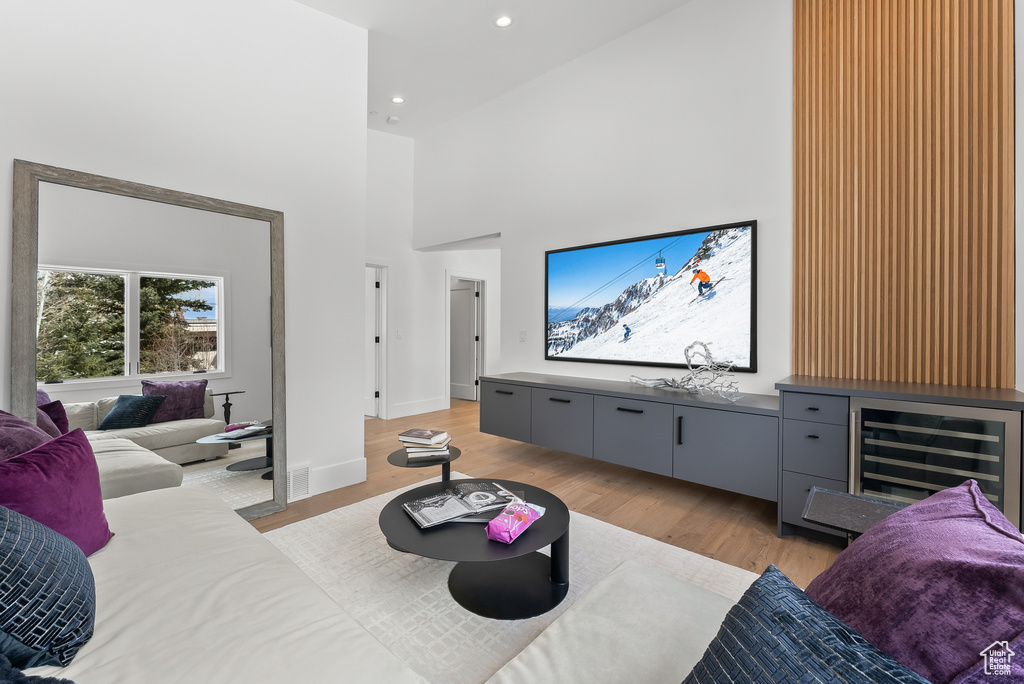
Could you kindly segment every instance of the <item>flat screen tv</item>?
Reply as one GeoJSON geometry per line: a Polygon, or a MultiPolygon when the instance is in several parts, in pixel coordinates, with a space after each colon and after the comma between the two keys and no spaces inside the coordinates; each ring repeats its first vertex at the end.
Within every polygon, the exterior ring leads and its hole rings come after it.
{"type": "MultiPolygon", "coordinates": [[[[546,359],[554,360],[676,367],[687,367],[684,350],[695,341],[705,342],[714,362],[730,363],[735,371],[756,372],[756,220],[721,225],[556,250],[546,252],[546,359]]],[[[703,365],[704,357],[691,354],[694,367],[703,365]]]]}

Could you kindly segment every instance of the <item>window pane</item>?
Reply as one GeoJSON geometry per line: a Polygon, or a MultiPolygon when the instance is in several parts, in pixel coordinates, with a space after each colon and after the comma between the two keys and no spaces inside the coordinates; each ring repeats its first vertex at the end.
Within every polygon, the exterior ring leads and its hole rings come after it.
{"type": "Polygon", "coordinates": [[[119,275],[96,274],[40,270],[37,276],[37,357],[36,372],[38,381],[119,376],[125,375],[125,278],[119,275]]]}
{"type": "Polygon", "coordinates": [[[144,374],[212,370],[218,367],[217,304],[217,281],[148,277],[140,277],[140,371],[144,374]]]}

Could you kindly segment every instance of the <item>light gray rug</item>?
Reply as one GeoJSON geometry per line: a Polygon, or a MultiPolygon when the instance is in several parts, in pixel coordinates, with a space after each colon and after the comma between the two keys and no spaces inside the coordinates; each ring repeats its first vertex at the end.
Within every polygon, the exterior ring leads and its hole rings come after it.
{"type": "MultiPolygon", "coordinates": [[[[385,494],[266,533],[266,537],[287,555],[372,634],[426,679],[439,684],[472,684],[483,682],[513,657],[594,584],[627,558],[637,560],[737,600],[757,575],[573,512],[570,521],[570,590],[565,600],[553,611],[531,619],[515,621],[488,620],[466,611],[449,596],[446,579],[454,563],[429,559],[393,550],[386,542],[377,524],[380,509],[398,493],[385,494]]],[[[453,479],[467,476],[452,472],[453,479]]]]}
{"type": "Polygon", "coordinates": [[[273,481],[261,479],[264,472],[268,472],[270,468],[247,471],[230,471],[225,467],[232,463],[266,455],[263,440],[258,440],[248,443],[243,443],[242,448],[230,450],[226,456],[210,461],[204,461],[183,465],[183,485],[196,484],[205,486],[236,510],[250,505],[267,501],[273,498],[273,481]]]}

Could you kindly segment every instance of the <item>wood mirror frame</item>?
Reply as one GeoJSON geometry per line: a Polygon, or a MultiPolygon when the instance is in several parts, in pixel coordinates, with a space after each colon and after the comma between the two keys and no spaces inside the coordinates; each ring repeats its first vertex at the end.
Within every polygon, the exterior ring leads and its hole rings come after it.
{"type": "Polygon", "coordinates": [[[285,345],[283,212],[277,211],[76,171],[19,160],[14,160],[12,255],[11,366],[10,387],[11,413],[35,423],[36,410],[36,288],[39,236],[39,183],[50,183],[267,222],[270,226],[272,410],[274,433],[273,499],[237,510],[243,518],[250,520],[285,509],[287,502],[287,480],[285,380],[285,345]]]}

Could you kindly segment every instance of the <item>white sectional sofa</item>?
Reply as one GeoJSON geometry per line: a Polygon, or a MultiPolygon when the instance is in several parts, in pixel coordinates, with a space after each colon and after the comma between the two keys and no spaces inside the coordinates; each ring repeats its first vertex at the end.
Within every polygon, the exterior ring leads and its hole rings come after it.
{"type": "Polygon", "coordinates": [[[67,667],[39,667],[26,670],[26,674],[65,677],[79,684],[175,684],[197,682],[222,684],[371,682],[375,684],[424,681],[363,628],[281,552],[212,493],[200,486],[186,486],[145,492],[105,501],[105,513],[114,537],[88,559],[96,581],[96,620],[93,636],[67,667]]]}
{"type": "Polygon", "coordinates": [[[202,460],[211,460],[227,454],[228,444],[196,444],[197,439],[222,432],[226,426],[223,421],[214,418],[214,404],[212,395],[207,389],[204,408],[204,418],[198,418],[155,423],[137,428],[129,428],[101,431],[96,428],[117,402],[117,397],[102,398],[95,402],[68,403],[64,405],[69,420],[69,429],[82,428],[93,445],[102,440],[118,438],[127,439],[174,464],[182,464],[202,460]]]}

